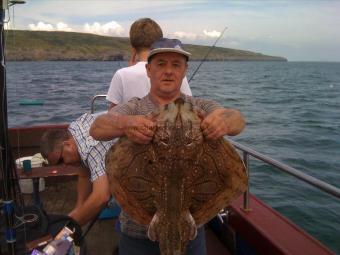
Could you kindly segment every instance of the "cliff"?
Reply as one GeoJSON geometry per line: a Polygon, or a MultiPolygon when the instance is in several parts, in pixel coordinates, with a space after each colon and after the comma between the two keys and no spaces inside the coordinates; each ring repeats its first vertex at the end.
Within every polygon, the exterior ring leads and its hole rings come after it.
{"type": "MultiPolygon", "coordinates": [[[[89,60],[104,61],[112,61],[125,60],[129,59],[130,53],[130,47],[128,38],[102,36],[91,34],[68,32],[27,31],[23,30],[8,30],[6,33],[6,56],[8,61],[56,61],[60,60],[67,61],[89,60]]],[[[249,51],[218,47],[215,47],[209,55],[207,60],[214,61],[287,61],[286,58],[266,55],[249,51]]],[[[186,43],[185,49],[192,53],[191,60],[202,60],[211,47],[208,46],[190,45],[186,43]]]]}

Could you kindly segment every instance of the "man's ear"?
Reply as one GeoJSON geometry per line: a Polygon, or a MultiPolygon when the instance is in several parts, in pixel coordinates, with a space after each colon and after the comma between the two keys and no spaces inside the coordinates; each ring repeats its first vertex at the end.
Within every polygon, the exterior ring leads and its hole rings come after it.
{"type": "Polygon", "coordinates": [[[150,79],[150,64],[148,63],[144,65],[146,66],[145,67],[147,72],[147,75],[150,79]]]}
{"type": "Polygon", "coordinates": [[[64,141],[61,143],[65,146],[70,146],[72,143],[70,139],[64,141]]]}
{"type": "Polygon", "coordinates": [[[77,149],[75,141],[74,142],[73,138],[70,138],[64,141],[63,142],[62,144],[67,147],[70,148],[74,149],[73,148],[77,149]]]}
{"type": "Polygon", "coordinates": [[[186,62],[185,65],[185,70],[183,74],[183,80],[184,78],[187,74],[188,66],[188,62],[186,62]]]}

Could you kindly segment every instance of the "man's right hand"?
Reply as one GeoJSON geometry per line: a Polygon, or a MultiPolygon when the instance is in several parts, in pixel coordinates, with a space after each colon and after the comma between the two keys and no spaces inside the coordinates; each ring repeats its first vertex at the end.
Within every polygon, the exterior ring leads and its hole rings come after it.
{"type": "Polygon", "coordinates": [[[126,116],[126,118],[124,128],[124,132],[128,139],[136,143],[143,144],[147,144],[151,141],[155,131],[156,125],[156,123],[148,118],[144,116],[140,115],[137,115],[133,116],[126,116]]]}

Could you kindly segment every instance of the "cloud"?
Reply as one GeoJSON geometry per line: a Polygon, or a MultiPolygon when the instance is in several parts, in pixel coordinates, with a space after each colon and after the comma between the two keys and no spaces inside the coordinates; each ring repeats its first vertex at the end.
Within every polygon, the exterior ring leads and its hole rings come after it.
{"type": "Polygon", "coordinates": [[[210,38],[216,38],[220,36],[221,34],[222,33],[215,30],[211,31],[203,30],[203,32],[198,34],[190,32],[178,31],[174,32],[174,36],[177,38],[187,40],[193,41],[196,40],[200,40],[210,38]]]}
{"type": "Polygon", "coordinates": [[[84,32],[88,33],[92,33],[101,35],[116,36],[122,36],[124,32],[124,28],[119,24],[115,21],[111,21],[111,22],[101,25],[99,22],[95,22],[91,25],[87,23],[85,24],[83,28],[84,32]]]}
{"type": "Polygon", "coordinates": [[[216,37],[216,38],[220,36],[221,34],[221,32],[219,32],[215,30],[214,30],[210,32],[206,30],[203,31],[203,32],[205,36],[210,37],[216,37]]]}
{"type": "Polygon", "coordinates": [[[198,36],[197,34],[184,32],[182,31],[178,31],[174,32],[174,35],[176,38],[183,39],[195,40],[198,36]]]}
{"type": "Polygon", "coordinates": [[[74,31],[90,33],[102,35],[113,36],[123,36],[124,30],[124,28],[119,24],[115,21],[113,21],[103,24],[103,25],[98,22],[94,22],[92,25],[88,23],[84,24],[82,28],[78,29],[74,29],[67,24],[63,22],[59,22],[55,25],[40,21],[36,24],[29,24],[29,29],[35,31],[68,31],[66,32],[74,31]]]}
{"type": "Polygon", "coordinates": [[[28,26],[30,30],[37,31],[65,31],[69,32],[74,30],[72,28],[68,26],[68,24],[62,22],[58,22],[55,28],[52,24],[45,23],[41,21],[40,21],[36,24],[29,24],[28,26]]]}
{"type": "Polygon", "coordinates": [[[74,30],[65,23],[61,22],[60,22],[58,23],[57,24],[57,30],[60,31],[65,31],[69,32],[74,30]]]}
{"type": "Polygon", "coordinates": [[[33,24],[29,24],[28,26],[30,30],[37,31],[53,31],[55,30],[53,26],[54,25],[49,24],[45,24],[45,23],[40,21],[40,22],[37,23],[37,25],[33,24]]]}

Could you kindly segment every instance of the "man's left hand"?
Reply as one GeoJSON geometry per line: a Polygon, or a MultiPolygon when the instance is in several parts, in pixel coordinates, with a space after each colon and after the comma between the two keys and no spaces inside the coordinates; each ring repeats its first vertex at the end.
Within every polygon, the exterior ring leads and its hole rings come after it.
{"type": "Polygon", "coordinates": [[[206,116],[201,123],[201,128],[206,139],[215,140],[226,135],[236,135],[240,133],[243,129],[245,125],[245,122],[243,117],[239,111],[232,109],[220,108],[215,110],[206,116]]]}

